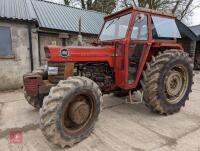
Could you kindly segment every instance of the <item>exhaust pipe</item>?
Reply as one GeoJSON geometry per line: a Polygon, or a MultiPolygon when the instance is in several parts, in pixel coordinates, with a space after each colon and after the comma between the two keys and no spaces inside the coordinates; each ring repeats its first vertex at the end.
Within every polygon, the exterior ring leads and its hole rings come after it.
{"type": "Polygon", "coordinates": [[[81,23],[82,25],[81,16],[79,19],[79,28],[78,41],[78,46],[82,46],[83,45],[83,41],[81,31],[81,25],[82,27],[81,23]]]}

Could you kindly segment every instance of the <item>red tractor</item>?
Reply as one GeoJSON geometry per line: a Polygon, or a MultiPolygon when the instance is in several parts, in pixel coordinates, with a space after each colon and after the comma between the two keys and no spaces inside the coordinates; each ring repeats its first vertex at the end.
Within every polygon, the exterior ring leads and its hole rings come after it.
{"type": "Polygon", "coordinates": [[[181,45],[177,43],[177,39],[181,37],[175,21],[175,17],[169,14],[146,9],[136,8],[131,7],[121,11],[105,17],[105,23],[98,38],[98,42],[92,46],[69,46],[65,47],[57,46],[49,46],[45,47],[45,51],[48,62],[48,68],[37,70],[32,73],[23,76],[24,84],[25,96],[28,102],[35,107],[40,108],[40,113],[41,129],[47,140],[62,147],[69,146],[79,142],[88,136],[93,131],[95,123],[101,110],[103,100],[101,95],[116,92],[123,92],[131,101],[135,90],[142,90],[142,97],[145,104],[151,111],[161,114],[169,115],[178,112],[184,105],[189,96],[193,82],[193,61],[183,49],[181,45]]]}

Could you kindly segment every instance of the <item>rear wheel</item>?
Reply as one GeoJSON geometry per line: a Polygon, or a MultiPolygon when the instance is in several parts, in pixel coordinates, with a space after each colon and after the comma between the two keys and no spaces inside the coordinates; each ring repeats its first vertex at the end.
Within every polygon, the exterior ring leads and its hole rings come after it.
{"type": "Polygon", "coordinates": [[[45,97],[44,101],[43,106],[40,111],[41,130],[46,138],[48,140],[54,144],[58,145],[62,147],[71,146],[79,142],[88,136],[93,131],[95,123],[96,122],[101,109],[102,99],[102,94],[99,88],[96,83],[89,79],[84,77],[71,77],[66,80],[60,81],[58,85],[50,90],[49,96],[45,97]]]}
{"type": "Polygon", "coordinates": [[[191,58],[189,58],[188,54],[179,50],[167,50],[157,56],[152,58],[152,60],[148,65],[147,63],[147,68],[143,75],[144,79],[143,83],[144,95],[144,100],[148,108],[149,108],[153,111],[162,114],[172,114],[178,112],[182,106],[185,106],[185,101],[189,98],[189,94],[191,91],[191,87],[193,83],[193,64],[191,58]]]}

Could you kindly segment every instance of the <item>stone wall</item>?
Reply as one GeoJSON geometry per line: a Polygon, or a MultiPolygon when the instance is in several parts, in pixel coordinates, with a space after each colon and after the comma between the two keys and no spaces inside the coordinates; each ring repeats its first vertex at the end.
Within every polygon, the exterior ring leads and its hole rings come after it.
{"type": "MultiPolygon", "coordinates": [[[[7,27],[9,27],[11,31],[12,49],[12,56],[6,58],[0,56],[0,91],[4,91],[9,90],[21,88],[23,84],[22,78],[25,73],[31,72],[31,64],[30,53],[29,44],[28,25],[20,23],[12,22],[6,21],[8,22],[0,21],[0,26],[7,27]]],[[[46,64],[45,59],[44,46],[53,44],[58,45],[62,45],[62,39],[59,38],[59,33],[53,33],[55,34],[49,33],[41,34],[37,31],[39,30],[33,26],[31,31],[32,35],[32,43],[33,57],[34,69],[41,65],[39,61],[41,61],[41,64],[46,64]],[[40,55],[40,60],[39,58],[40,55]]],[[[78,35],[76,34],[71,34],[70,32],[69,36],[70,37],[66,39],[66,45],[77,45],[78,43],[77,38],[78,40],[78,35]]],[[[95,36],[87,35],[89,36],[83,35],[83,39],[84,43],[91,43],[95,41],[97,37],[95,36]]]]}
{"type": "Polygon", "coordinates": [[[39,34],[40,46],[39,45],[40,49],[40,55],[41,65],[47,64],[46,63],[46,59],[44,49],[45,46],[50,45],[62,45],[62,40],[58,38],[58,35],[54,34],[39,34]]]}
{"type": "Polygon", "coordinates": [[[188,38],[184,38],[178,41],[181,45],[182,44],[184,51],[186,51],[193,60],[194,61],[195,61],[195,57],[196,49],[197,45],[196,47],[196,41],[193,41],[188,38]]]}
{"type": "Polygon", "coordinates": [[[196,44],[196,48],[195,57],[195,69],[196,69],[200,70],[200,42],[199,40],[196,44]]]}
{"type": "MultiPolygon", "coordinates": [[[[22,87],[22,78],[23,74],[24,74],[31,71],[30,54],[29,44],[28,25],[11,22],[4,22],[0,21],[0,26],[9,27],[10,27],[11,32],[12,48],[12,53],[13,55],[7,58],[3,58],[3,56],[0,60],[0,91],[4,90],[8,90],[15,89],[22,87]]],[[[33,49],[34,67],[35,69],[38,65],[39,67],[38,56],[38,38],[37,33],[33,32],[32,33],[32,41],[33,49]]]]}

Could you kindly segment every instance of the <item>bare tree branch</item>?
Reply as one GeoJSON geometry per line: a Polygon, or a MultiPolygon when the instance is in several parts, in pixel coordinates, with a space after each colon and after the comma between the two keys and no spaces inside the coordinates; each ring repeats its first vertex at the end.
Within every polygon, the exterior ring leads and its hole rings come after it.
{"type": "Polygon", "coordinates": [[[81,5],[83,9],[86,9],[86,6],[84,0],[81,0],[81,5]]]}
{"type": "Polygon", "coordinates": [[[177,0],[177,1],[173,9],[172,10],[173,15],[176,11],[181,1],[182,0],[177,0]]]}
{"type": "MultiPolygon", "coordinates": [[[[137,6],[137,5],[135,1],[136,0],[132,0],[133,3],[136,8],[137,6]]],[[[127,4],[127,0],[125,0],[126,2],[127,4]]]]}
{"type": "Polygon", "coordinates": [[[189,1],[184,10],[182,11],[180,20],[184,19],[183,18],[187,13],[187,12],[193,1],[194,0],[189,0],[189,1]]]}

